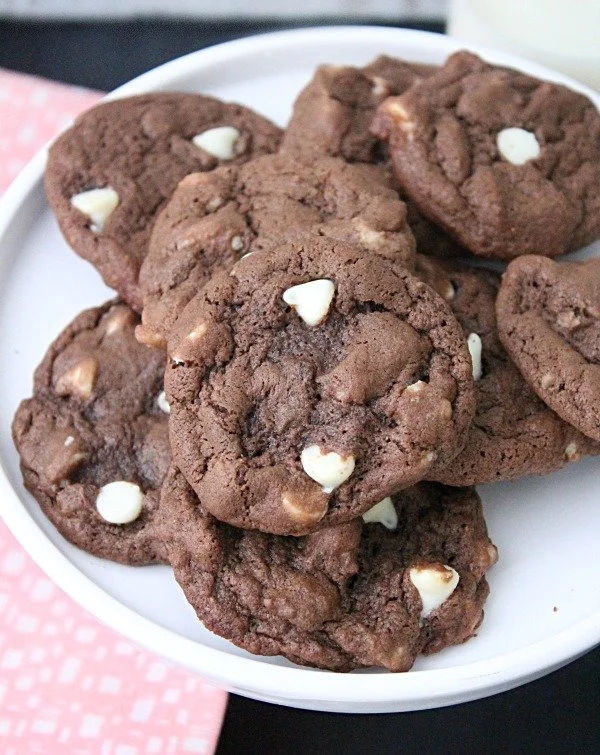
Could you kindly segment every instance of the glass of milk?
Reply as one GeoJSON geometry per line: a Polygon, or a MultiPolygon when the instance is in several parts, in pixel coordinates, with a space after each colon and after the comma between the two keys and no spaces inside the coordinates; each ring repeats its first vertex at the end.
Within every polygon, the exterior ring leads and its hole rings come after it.
{"type": "Polygon", "coordinates": [[[485,45],[518,54],[541,63],[581,81],[600,91],[600,0],[484,0],[451,0],[447,33],[464,41],[485,45]]]}

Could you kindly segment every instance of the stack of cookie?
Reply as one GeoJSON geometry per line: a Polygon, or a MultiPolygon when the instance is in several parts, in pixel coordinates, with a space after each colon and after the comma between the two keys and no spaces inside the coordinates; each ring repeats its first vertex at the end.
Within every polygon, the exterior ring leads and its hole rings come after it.
{"type": "Polygon", "coordinates": [[[496,560],[475,484],[550,472],[600,448],[600,415],[594,398],[600,389],[600,264],[555,262],[547,258],[577,249],[600,236],[600,116],[586,97],[461,52],[437,70],[381,56],[365,68],[322,66],[299,96],[285,133],[252,111],[196,94],[153,94],[102,104],[81,117],[51,148],[45,180],[49,199],[68,243],[93,264],[121,298],[81,314],[55,341],[34,376],[34,397],[21,403],[12,426],[26,485],[64,537],[95,555],[130,564],[168,563],[204,626],[255,654],[283,655],[298,663],[340,671],[373,666],[404,672],[418,656],[470,639],[482,620],[488,587],[485,574],[496,560]],[[503,278],[480,259],[513,260],[503,278]]]}

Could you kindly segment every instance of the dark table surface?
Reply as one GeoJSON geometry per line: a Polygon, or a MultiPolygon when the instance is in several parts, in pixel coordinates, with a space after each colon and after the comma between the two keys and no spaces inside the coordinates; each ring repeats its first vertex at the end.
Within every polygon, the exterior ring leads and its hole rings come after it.
{"type": "MultiPolygon", "coordinates": [[[[600,754],[600,647],[563,669],[513,691],[471,703],[429,711],[373,716],[317,713],[290,709],[231,696],[219,744],[218,755],[243,755],[247,753],[325,754],[400,753],[408,755],[493,752],[600,754]]],[[[0,20],[0,67],[107,91],[167,60],[222,41],[261,32],[312,24],[211,23],[155,20],[112,23],[34,23],[0,20]]],[[[432,31],[443,31],[442,25],[420,25],[432,31]]]]}

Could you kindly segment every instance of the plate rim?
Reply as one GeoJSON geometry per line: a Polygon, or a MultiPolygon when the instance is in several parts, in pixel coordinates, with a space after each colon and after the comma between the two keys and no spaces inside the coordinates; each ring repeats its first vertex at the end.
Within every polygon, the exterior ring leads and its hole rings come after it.
{"type": "MultiPolygon", "coordinates": [[[[391,705],[406,710],[445,705],[485,696],[520,684],[547,673],[567,663],[600,643],[600,610],[549,637],[491,658],[442,669],[418,670],[402,673],[346,675],[314,669],[266,664],[260,656],[253,658],[240,657],[227,651],[209,647],[145,618],[109,594],[81,571],[51,541],[31,516],[11,482],[0,456],[0,514],[13,534],[30,556],[58,586],[92,615],[133,642],[170,661],[237,691],[276,697],[282,702],[313,704],[343,703],[349,711],[353,705],[391,705]],[[351,679],[361,680],[352,685],[351,679]]],[[[106,96],[111,99],[159,89],[180,74],[189,73],[190,68],[205,68],[248,55],[269,54],[285,46],[300,44],[307,39],[349,42],[353,36],[372,34],[384,45],[387,38],[395,43],[409,41],[446,54],[459,47],[469,49],[494,62],[524,69],[534,75],[563,83],[585,94],[600,108],[600,96],[588,87],[563,75],[522,58],[429,32],[374,26],[334,26],[280,31],[246,37],[196,51],[170,61],[133,79],[106,96]]],[[[41,187],[48,146],[35,155],[0,199],[0,254],[5,233],[30,195],[41,187]]]]}

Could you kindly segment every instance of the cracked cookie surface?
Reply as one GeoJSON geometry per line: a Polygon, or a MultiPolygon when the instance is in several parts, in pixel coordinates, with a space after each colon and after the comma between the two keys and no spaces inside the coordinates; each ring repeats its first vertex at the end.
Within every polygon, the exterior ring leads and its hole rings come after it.
{"type": "Polygon", "coordinates": [[[237,164],[277,149],[281,132],[274,124],[248,108],[201,95],[178,93],[153,93],[102,103],[78,117],[73,126],[58,138],[50,148],[45,177],[46,194],[66,240],[78,254],[96,267],[106,283],[139,312],[142,304],[138,280],[140,267],[146,253],[154,219],[184,176],[192,172],[209,171],[221,164],[237,164]],[[109,214],[100,224],[76,206],[87,210],[90,200],[90,190],[109,189],[113,192],[109,214]],[[193,138],[201,136],[198,145],[193,138]]]}
{"type": "Polygon", "coordinates": [[[35,373],[33,397],[22,402],[13,420],[13,438],[21,459],[21,467],[26,487],[37,500],[46,516],[66,539],[92,554],[127,564],[145,564],[165,560],[162,544],[154,537],[153,520],[157,509],[161,485],[170,462],[166,406],[162,397],[165,354],[163,350],[151,349],[136,342],[133,331],[140,318],[125,304],[111,302],[82,313],[55,340],[35,373]],[[97,502],[103,490],[102,505],[97,502]]]}
{"type": "Polygon", "coordinates": [[[476,255],[505,259],[531,253],[554,256],[580,248],[600,236],[600,115],[591,101],[584,96],[554,83],[544,82],[514,70],[492,66],[471,53],[461,52],[452,55],[441,69],[400,96],[389,99],[380,106],[372,127],[374,133],[387,142],[395,173],[404,191],[424,214],[451,234],[463,246],[476,255]]]}
{"type": "Polygon", "coordinates": [[[396,528],[356,520],[298,538],[239,530],[217,520],[206,511],[178,469],[170,469],[163,487],[159,518],[174,575],[206,628],[254,654],[284,656],[296,663],[339,671],[376,666],[395,671],[408,671],[418,654],[429,654],[470,639],[482,620],[484,603],[489,590],[484,574],[497,559],[497,551],[488,536],[479,498],[473,489],[452,489],[426,482],[397,494],[390,503],[396,513],[396,528]],[[434,581],[433,597],[422,585],[434,581]]]}
{"type": "Polygon", "coordinates": [[[165,340],[172,325],[182,309],[214,272],[228,267],[247,253],[270,251],[284,240],[310,232],[351,242],[362,248],[399,261],[409,269],[413,266],[415,245],[413,236],[406,222],[406,207],[391,187],[384,171],[370,165],[352,166],[339,159],[325,157],[301,162],[291,156],[271,155],[259,158],[239,168],[221,168],[208,175],[192,175],[183,180],[169,203],[157,221],[140,277],[144,301],[143,328],[138,337],[156,341],[165,340]]]}
{"type": "Polygon", "coordinates": [[[585,262],[558,262],[537,256],[527,256],[511,263],[504,275],[497,301],[497,313],[500,338],[525,379],[542,400],[566,421],[590,438],[600,442],[600,259],[596,258],[585,262]]]}
{"type": "Polygon", "coordinates": [[[446,464],[463,445],[475,406],[470,359],[460,327],[444,300],[399,265],[339,242],[312,237],[285,244],[272,253],[251,255],[226,272],[217,274],[185,309],[172,330],[165,384],[171,405],[170,435],[175,461],[208,510],[218,518],[240,527],[282,534],[302,535],[319,527],[351,520],[398,489],[414,484],[436,466],[446,464]]]}

